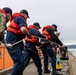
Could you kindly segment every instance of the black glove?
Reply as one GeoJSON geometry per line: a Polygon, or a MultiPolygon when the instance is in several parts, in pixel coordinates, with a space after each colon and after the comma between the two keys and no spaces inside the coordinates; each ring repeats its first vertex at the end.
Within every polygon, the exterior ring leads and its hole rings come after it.
{"type": "Polygon", "coordinates": [[[31,38],[31,34],[30,33],[26,36],[29,38],[31,38]]]}
{"type": "Polygon", "coordinates": [[[36,46],[40,46],[41,45],[40,41],[37,45],[36,43],[36,46]]]}

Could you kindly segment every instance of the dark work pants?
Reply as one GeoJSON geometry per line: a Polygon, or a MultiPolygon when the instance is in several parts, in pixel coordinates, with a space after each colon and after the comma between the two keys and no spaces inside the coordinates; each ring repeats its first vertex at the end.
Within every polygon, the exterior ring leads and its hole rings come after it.
{"type": "Polygon", "coordinates": [[[48,55],[44,50],[43,48],[42,51],[44,58],[44,70],[48,70],[48,62],[49,56],[48,55]]]}
{"type": "Polygon", "coordinates": [[[25,69],[28,64],[31,58],[32,58],[37,68],[37,72],[40,73],[42,73],[42,66],[41,61],[39,57],[38,52],[34,44],[30,42],[28,42],[25,44],[29,47],[28,48],[32,49],[30,50],[27,49],[27,51],[25,47],[24,52],[23,56],[24,54],[25,63],[25,69]]]}
{"type": "Polygon", "coordinates": [[[15,46],[11,48],[7,48],[8,51],[10,55],[13,60],[14,64],[14,66],[12,70],[11,75],[23,75],[23,71],[25,67],[24,64],[24,58],[22,52],[20,48],[20,46],[15,46]]]}
{"type": "MultiPolygon", "coordinates": [[[[24,64],[25,60],[24,62],[24,59],[22,52],[23,48],[24,50],[23,43],[24,42],[21,42],[11,48],[7,48],[7,50],[11,57],[14,63],[13,69],[12,70],[11,75],[23,75],[23,71],[25,67],[24,64]]],[[[7,43],[13,44],[17,42],[18,41],[22,40],[22,37],[20,35],[16,35],[16,34],[9,31],[7,31],[6,40],[7,43]]],[[[7,60],[8,60],[8,59],[7,58],[7,60]]]]}
{"type": "Polygon", "coordinates": [[[48,57],[50,57],[51,61],[52,68],[55,69],[56,69],[56,56],[53,51],[52,48],[52,46],[51,45],[47,45],[49,46],[41,47],[42,53],[43,51],[44,61],[44,68],[47,68],[48,66],[48,57]]]}

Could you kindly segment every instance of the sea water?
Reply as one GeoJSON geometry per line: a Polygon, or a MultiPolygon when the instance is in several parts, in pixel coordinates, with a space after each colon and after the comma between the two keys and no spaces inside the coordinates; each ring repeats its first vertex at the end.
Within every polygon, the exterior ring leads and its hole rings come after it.
{"type": "Polygon", "coordinates": [[[76,58],[76,42],[72,42],[68,43],[65,42],[65,44],[64,42],[65,46],[67,46],[68,51],[71,51],[73,56],[76,58]]]}
{"type": "Polygon", "coordinates": [[[76,58],[76,48],[71,48],[67,50],[70,51],[71,51],[73,56],[76,58]]]}

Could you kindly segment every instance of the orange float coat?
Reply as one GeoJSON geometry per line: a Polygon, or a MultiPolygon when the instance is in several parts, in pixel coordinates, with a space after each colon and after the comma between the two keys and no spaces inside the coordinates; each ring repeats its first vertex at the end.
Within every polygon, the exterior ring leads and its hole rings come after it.
{"type": "MultiPolygon", "coordinates": [[[[32,35],[31,38],[26,37],[25,40],[29,41],[33,43],[38,44],[39,42],[39,40],[36,36],[32,35]]],[[[30,31],[30,29],[35,28],[37,30],[38,30],[37,26],[33,25],[29,25],[31,26],[28,26],[28,30],[30,31]]]]}
{"type": "Polygon", "coordinates": [[[51,36],[47,31],[48,28],[52,28],[52,26],[49,25],[45,26],[42,30],[42,34],[47,38],[52,41],[53,41],[52,37],[51,36]]]}
{"type": "Polygon", "coordinates": [[[21,31],[18,25],[18,23],[17,25],[14,21],[14,17],[15,18],[19,16],[23,17],[25,20],[26,20],[24,16],[25,15],[23,15],[19,13],[14,13],[13,16],[10,21],[11,21],[9,27],[8,25],[7,31],[10,31],[14,33],[22,36],[25,37],[25,36],[21,31]]]}

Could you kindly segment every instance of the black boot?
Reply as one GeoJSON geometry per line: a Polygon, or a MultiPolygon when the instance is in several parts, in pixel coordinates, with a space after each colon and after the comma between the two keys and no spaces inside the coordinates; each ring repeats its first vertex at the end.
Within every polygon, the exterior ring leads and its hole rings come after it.
{"type": "Polygon", "coordinates": [[[40,75],[44,75],[41,73],[37,74],[40,75]]]}
{"type": "Polygon", "coordinates": [[[45,69],[44,72],[45,73],[49,73],[52,72],[48,69],[45,69]]]}
{"type": "Polygon", "coordinates": [[[44,73],[50,73],[51,72],[48,68],[48,63],[46,64],[44,64],[44,73]]]}
{"type": "Polygon", "coordinates": [[[55,69],[54,72],[53,70],[51,75],[61,75],[63,74],[59,74],[55,69]]]}

